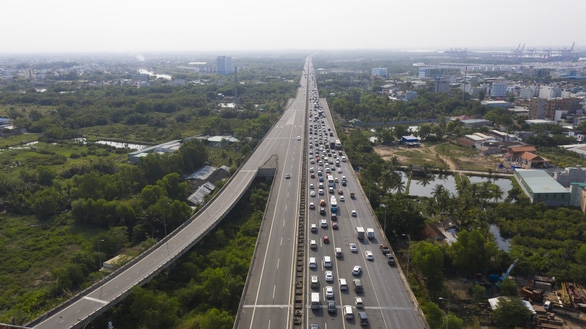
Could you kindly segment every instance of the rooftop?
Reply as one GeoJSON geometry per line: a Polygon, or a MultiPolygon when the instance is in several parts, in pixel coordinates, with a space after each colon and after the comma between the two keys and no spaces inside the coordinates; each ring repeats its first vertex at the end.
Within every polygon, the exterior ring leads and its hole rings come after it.
{"type": "Polygon", "coordinates": [[[568,193],[568,190],[565,188],[552,177],[543,170],[525,169],[517,169],[516,173],[524,180],[534,193],[568,193]]]}

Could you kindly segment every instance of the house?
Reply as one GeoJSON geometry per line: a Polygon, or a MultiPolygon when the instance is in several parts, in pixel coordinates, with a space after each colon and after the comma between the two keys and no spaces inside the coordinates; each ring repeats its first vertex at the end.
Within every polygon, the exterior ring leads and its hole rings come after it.
{"type": "Polygon", "coordinates": [[[207,139],[207,143],[212,147],[220,147],[223,142],[231,143],[235,143],[239,142],[239,140],[231,136],[212,136],[207,139]]]}
{"type": "Polygon", "coordinates": [[[546,164],[550,163],[550,161],[535,154],[530,152],[526,152],[521,155],[519,163],[520,162],[523,166],[525,168],[542,168],[546,166],[546,164]]]}
{"type": "Polygon", "coordinates": [[[416,137],[412,135],[407,135],[409,136],[402,136],[401,139],[401,143],[408,147],[417,147],[421,145],[420,140],[416,137]]]}
{"type": "Polygon", "coordinates": [[[574,167],[566,167],[563,172],[558,172],[554,173],[554,179],[564,187],[570,187],[571,183],[577,182],[578,183],[586,183],[586,170],[583,170],[579,164],[578,166],[574,167]]]}
{"type": "Polygon", "coordinates": [[[537,149],[533,146],[518,146],[514,147],[509,147],[508,152],[505,156],[505,158],[509,161],[516,162],[520,162],[521,158],[522,155],[526,152],[535,153],[537,149]]]}
{"type": "Polygon", "coordinates": [[[428,239],[432,239],[439,242],[443,242],[446,238],[446,237],[443,233],[435,224],[431,224],[427,223],[425,229],[425,237],[428,239]]]}

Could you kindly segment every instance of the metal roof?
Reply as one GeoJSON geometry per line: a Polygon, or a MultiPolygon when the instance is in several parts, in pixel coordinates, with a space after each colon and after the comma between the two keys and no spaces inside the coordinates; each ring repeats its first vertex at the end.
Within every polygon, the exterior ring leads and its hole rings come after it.
{"type": "Polygon", "coordinates": [[[517,169],[516,171],[530,188],[534,193],[569,193],[569,191],[543,170],[527,169],[517,169]]]}

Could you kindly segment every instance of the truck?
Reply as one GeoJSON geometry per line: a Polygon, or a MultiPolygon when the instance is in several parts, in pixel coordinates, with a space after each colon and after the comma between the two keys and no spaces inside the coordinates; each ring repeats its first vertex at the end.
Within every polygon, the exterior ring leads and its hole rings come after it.
{"type": "Polygon", "coordinates": [[[315,293],[311,293],[311,308],[314,309],[319,309],[321,308],[320,301],[320,295],[321,294],[313,292],[315,293]]]}
{"type": "Polygon", "coordinates": [[[383,255],[388,255],[386,254],[390,253],[390,251],[389,247],[385,244],[380,244],[380,249],[383,255]]]}
{"type": "Polygon", "coordinates": [[[374,229],[372,228],[367,228],[366,230],[367,238],[370,240],[374,239],[374,229]]]}
{"type": "Polygon", "coordinates": [[[355,193],[353,192],[350,193],[350,198],[353,199],[355,199],[355,193]]]}
{"type": "Polygon", "coordinates": [[[338,209],[337,204],[337,200],[335,196],[331,196],[330,202],[331,210],[332,213],[336,213],[338,209]]]}
{"type": "Polygon", "coordinates": [[[364,238],[364,234],[365,232],[364,227],[356,227],[357,237],[358,239],[362,240],[364,238]]]}

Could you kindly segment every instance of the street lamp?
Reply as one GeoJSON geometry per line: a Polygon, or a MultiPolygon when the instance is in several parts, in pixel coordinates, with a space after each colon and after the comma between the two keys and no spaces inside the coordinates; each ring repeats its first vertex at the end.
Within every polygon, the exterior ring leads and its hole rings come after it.
{"type": "Polygon", "coordinates": [[[409,280],[409,276],[410,258],[410,249],[411,247],[410,234],[402,234],[403,238],[404,237],[406,236],[408,239],[408,259],[406,275],[407,275],[407,280],[409,280]]]}
{"type": "Polygon", "coordinates": [[[164,208],[164,229],[165,237],[167,236],[167,232],[166,215],[166,207],[170,204],[168,203],[169,202],[165,203],[164,208]]]}
{"type": "Polygon", "coordinates": [[[383,230],[385,234],[386,237],[386,226],[387,222],[386,217],[386,204],[380,204],[379,207],[383,207],[384,209],[384,225],[383,230]]]}
{"type": "Polygon", "coordinates": [[[450,303],[449,299],[443,297],[439,297],[439,300],[442,300],[447,301],[448,304],[446,318],[446,329],[450,328],[449,327],[449,317],[450,303]]]}
{"type": "Polygon", "coordinates": [[[100,242],[104,242],[104,240],[102,239],[100,240],[98,240],[98,249],[99,265],[99,270],[103,269],[102,268],[101,255],[100,246],[100,242]]]}

